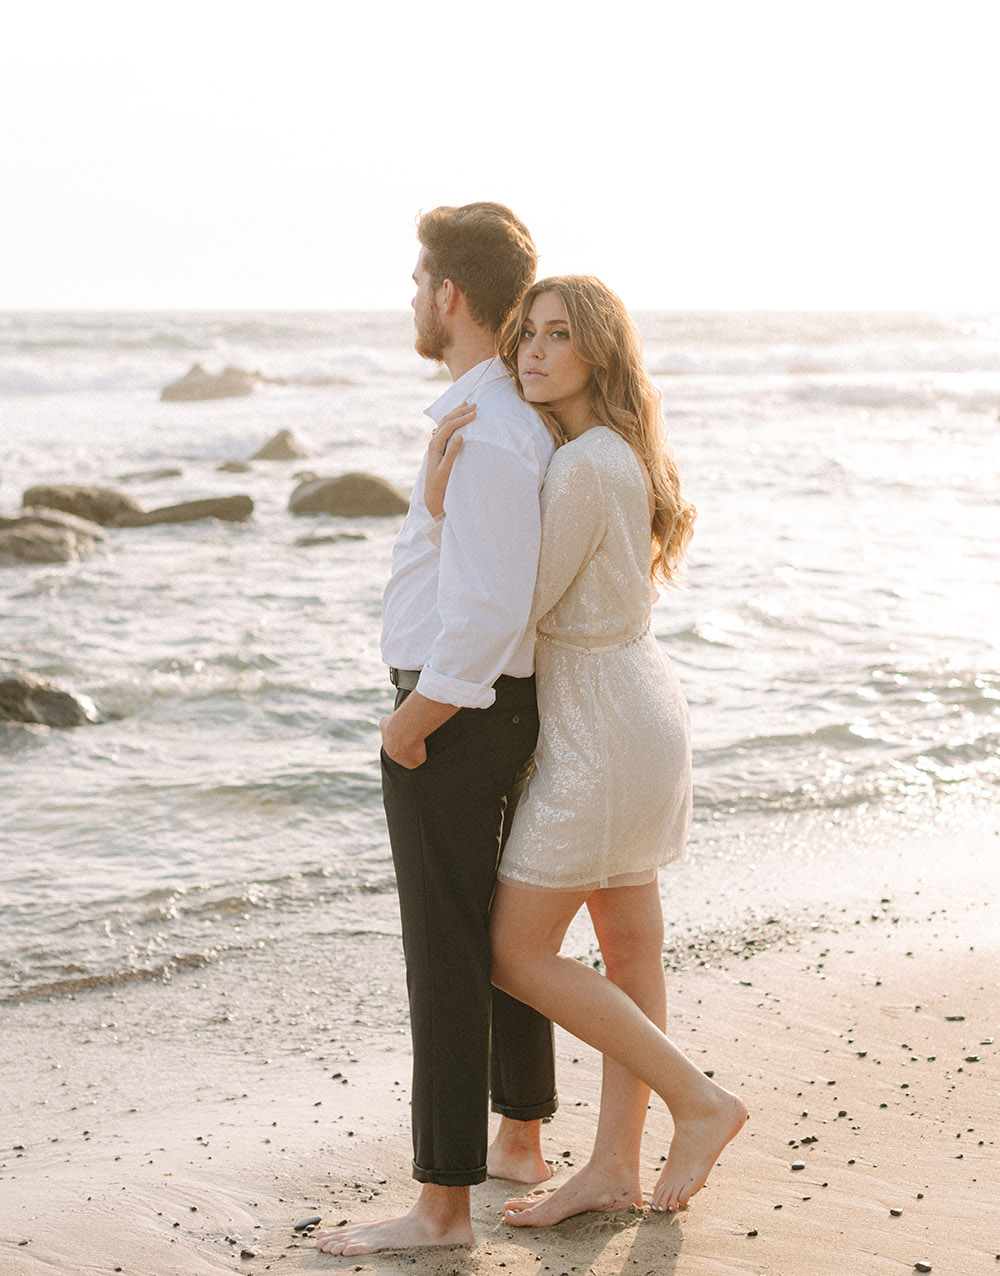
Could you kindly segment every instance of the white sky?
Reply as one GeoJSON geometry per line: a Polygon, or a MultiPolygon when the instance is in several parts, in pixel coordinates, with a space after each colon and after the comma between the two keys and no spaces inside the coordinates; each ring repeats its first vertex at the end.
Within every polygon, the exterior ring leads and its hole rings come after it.
{"type": "Polygon", "coordinates": [[[998,109],[1000,7],[995,0],[587,0],[490,6],[473,0],[284,0],[280,3],[227,0],[25,0],[7,10],[0,35],[0,308],[383,308],[409,305],[418,209],[485,198],[509,203],[534,232],[543,274],[577,271],[601,275],[634,308],[879,308],[996,309],[1000,304],[998,109]]]}

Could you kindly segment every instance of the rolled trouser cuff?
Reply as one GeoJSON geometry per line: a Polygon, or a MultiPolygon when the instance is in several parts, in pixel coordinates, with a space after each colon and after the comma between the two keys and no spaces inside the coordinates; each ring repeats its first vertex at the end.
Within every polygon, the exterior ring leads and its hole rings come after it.
{"type": "Polygon", "coordinates": [[[431,1183],[443,1186],[470,1186],[479,1184],[487,1180],[488,1174],[486,1164],[474,1170],[432,1170],[424,1169],[413,1161],[412,1177],[417,1181],[423,1183],[431,1183]]]}
{"type": "Polygon", "coordinates": [[[530,1106],[513,1106],[495,1102],[491,1102],[491,1111],[513,1120],[527,1121],[543,1119],[554,1114],[558,1107],[558,1098],[555,1094],[550,1100],[530,1106]]]}

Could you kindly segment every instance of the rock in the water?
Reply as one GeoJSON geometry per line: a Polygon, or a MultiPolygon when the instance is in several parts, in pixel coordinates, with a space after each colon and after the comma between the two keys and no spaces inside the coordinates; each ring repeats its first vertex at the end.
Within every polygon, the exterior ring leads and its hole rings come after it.
{"type": "Polygon", "coordinates": [[[289,501],[289,510],[296,515],[324,513],[346,517],[387,516],[406,513],[408,506],[408,500],[387,481],[366,473],[355,472],[332,478],[320,478],[304,482],[294,489],[289,501]]]}
{"type": "Polygon", "coordinates": [[[130,512],[121,515],[114,524],[119,527],[143,527],[166,523],[185,523],[210,518],[241,522],[250,517],[254,508],[252,499],[244,495],[209,498],[156,509],[150,511],[130,512]]]}
{"type": "Polygon", "coordinates": [[[23,493],[22,504],[26,507],[42,506],[48,509],[60,510],[105,526],[112,525],[119,515],[129,512],[142,512],[142,506],[132,497],[116,490],[97,486],[70,484],[34,486],[23,493]]]}
{"type": "Polygon", "coordinates": [[[182,476],[182,470],[175,467],[166,467],[162,468],[133,472],[118,476],[118,481],[127,482],[140,482],[155,481],[182,476]]]}
{"type": "Polygon", "coordinates": [[[242,473],[246,473],[251,471],[252,467],[249,463],[244,461],[231,460],[219,464],[216,468],[217,472],[242,473]]]}
{"type": "Polygon", "coordinates": [[[29,525],[40,525],[51,528],[67,530],[95,541],[105,541],[107,537],[100,526],[95,522],[56,509],[29,506],[22,509],[20,514],[12,518],[0,517],[0,530],[4,530],[29,525]]]}
{"type": "Polygon", "coordinates": [[[310,547],[319,545],[335,543],[347,540],[353,541],[369,539],[368,534],[363,532],[351,532],[340,531],[325,533],[310,533],[296,539],[295,543],[296,547],[310,547]]]}
{"type": "Polygon", "coordinates": [[[89,698],[63,691],[20,673],[0,680],[0,719],[45,725],[53,727],[70,727],[96,721],[98,715],[96,706],[89,698]]]}
{"type": "Polygon", "coordinates": [[[90,538],[66,529],[49,527],[39,523],[26,522],[24,525],[0,531],[0,567],[26,563],[62,563],[76,561],[82,556],[93,551],[96,543],[90,538]]]}
{"type": "Polygon", "coordinates": [[[253,374],[237,368],[227,367],[219,374],[206,373],[199,363],[194,363],[185,375],[162,389],[160,397],[162,401],[185,401],[247,396],[253,392],[255,379],[253,374]]]}
{"type": "Polygon", "coordinates": [[[285,460],[302,459],[310,457],[312,453],[301,445],[294,437],[290,430],[283,429],[276,434],[253,455],[252,460],[285,460]]]}

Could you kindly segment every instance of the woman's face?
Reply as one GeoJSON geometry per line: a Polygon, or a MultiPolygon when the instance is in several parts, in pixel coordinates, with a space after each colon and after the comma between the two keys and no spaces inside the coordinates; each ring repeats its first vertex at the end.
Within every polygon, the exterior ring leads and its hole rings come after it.
{"type": "Polygon", "coordinates": [[[586,420],[590,414],[589,388],[592,368],[573,350],[565,307],[557,292],[544,292],[534,298],[521,330],[517,354],[518,377],[524,397],[528,402],[547,406],[566,426],[577,420],[586,420]]]}

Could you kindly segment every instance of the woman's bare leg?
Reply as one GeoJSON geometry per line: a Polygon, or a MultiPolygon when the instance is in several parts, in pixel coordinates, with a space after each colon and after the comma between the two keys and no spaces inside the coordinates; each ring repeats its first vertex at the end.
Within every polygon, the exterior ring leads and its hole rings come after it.
{"type": "Polygon", "coordinates": [[[496,985],[531,1005],[588,1044],[627,1067],[660,1095],[670,1110],[675,1124],[669,1157],[652,1196],[654,1210],[680,1209],[703,1185],[722,1150],[744,1124],[747,1110],[741,1101],[708,1078],[646,1016],[625,992],[593,969],[559,953],[566,930],[581,901],[578,893],[529,891],[501,882],[494,900],[491,925],[493,944],[493,980],[496,985]]]}
{"type": "MultiPolygon", "coordinates": [[[[601,1102],[596,1139],[588,1163],[550,1194],[515,1198],[507,1202],[508,1221],[516,1225],[549,1226],[579,1212],[624,1209],[643,1203],[639,1165],[642,1134],[651,1090],[629,1069],[606,1054],[603,1058],[601,1102]]],[[[666,1023],[666,991],[662,960],[663,924],[658,881],[645,886],[598,889],[587,902],[605,964],[607,978],[621,988],[662,1031],[666,1023]]]]}

